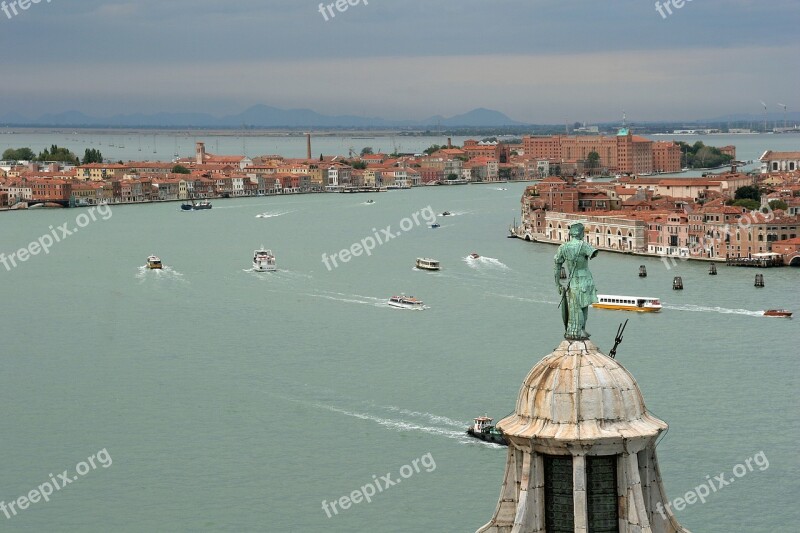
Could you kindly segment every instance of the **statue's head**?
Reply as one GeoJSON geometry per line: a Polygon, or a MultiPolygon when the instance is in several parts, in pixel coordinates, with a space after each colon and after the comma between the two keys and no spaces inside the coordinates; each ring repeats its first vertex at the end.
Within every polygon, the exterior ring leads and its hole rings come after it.
{"type": "Polygon", "coordinates": [[[579,222],[569,225],[569,235],[574,238],[583,239],[585,230],[583,224],[579,222]]]}

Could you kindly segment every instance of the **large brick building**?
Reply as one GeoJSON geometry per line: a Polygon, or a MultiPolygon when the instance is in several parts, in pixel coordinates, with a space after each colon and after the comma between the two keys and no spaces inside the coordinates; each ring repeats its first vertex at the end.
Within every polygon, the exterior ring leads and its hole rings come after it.
{"type": "Polygon", "coordinates": [[[576,167],[583,165],[591,152],[596,152],[599,156],[600,167],[612,172],[624,174],[648,174],[656,172],[676,172],[681,170],[681,157],[680,148],[673,142],[654,142],[640,136],[635,136],[627,129],[623,127],[616,136],[568,136],[560,135],[544,137],[538,136],[527,136],[522,139],[526,157],[553,161],[576,167]]]}

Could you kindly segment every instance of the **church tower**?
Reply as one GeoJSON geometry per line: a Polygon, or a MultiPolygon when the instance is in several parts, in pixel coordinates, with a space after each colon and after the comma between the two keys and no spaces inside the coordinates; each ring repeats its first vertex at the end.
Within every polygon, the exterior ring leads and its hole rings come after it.
{"type": "Polygon", "coordinates": [[[656,456],[656,440],[669,426],[647,411],[642,395],[633,376],[615,360],[605,355],[588,339],[565,339],[557,349],[534,366],[521,387],[514,413],[497,424],[508,442],[508,453],[504,479],[497,508],[490,522],[479,529],[478,533],[689,533],[677,521],[668,507],[656,456]]]}

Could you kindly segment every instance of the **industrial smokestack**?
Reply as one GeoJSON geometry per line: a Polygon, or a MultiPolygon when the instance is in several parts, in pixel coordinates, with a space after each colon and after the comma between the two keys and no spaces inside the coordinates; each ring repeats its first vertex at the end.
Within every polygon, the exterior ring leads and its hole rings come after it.
{"type": "Polygon", "coordinates": [[[307,158],[309,161],[312,157],[311,144],[311,133],[307,133],[306,135],[307,139],[307,158]]]}
{"type": "Polygon", "coordinates": [[[451,137],[448,137],[447,142],[448,149],[452,149],[452,141],[451,137]]]}

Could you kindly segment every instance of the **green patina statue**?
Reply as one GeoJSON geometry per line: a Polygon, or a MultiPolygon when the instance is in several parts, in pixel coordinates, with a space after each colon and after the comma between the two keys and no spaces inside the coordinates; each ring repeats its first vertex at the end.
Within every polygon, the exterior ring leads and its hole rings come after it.
{"type": "Polygon", "coordinates": [[[560,246],[555,257],[555,282],[562,297],[560,306],[565,327],[565,338],[571,340],[583,340],[588,339],[590,335],[585,329],[589,306],[598,301],[596,289],[591,273],[588,267],[588,262],[597,255],[598,251],[584,241],[584,226],[580,223],[575,223],[569,226],[570,240],[560,246]],[[560,277],[561,269],[565,263],[569,273],[566,285],[562,285],[560,277]]]}

